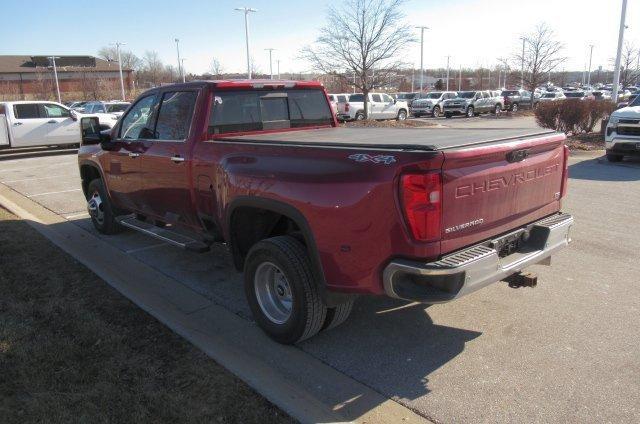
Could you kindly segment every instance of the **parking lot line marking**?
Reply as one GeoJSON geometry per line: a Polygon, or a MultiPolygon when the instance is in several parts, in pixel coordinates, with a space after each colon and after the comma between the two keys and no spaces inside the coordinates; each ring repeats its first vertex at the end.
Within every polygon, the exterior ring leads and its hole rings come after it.
{"type": "Polygon", "coordinates": [[[20,182],[32,181],[39,180],[50,179],[54,178],[69,177],[73,175],[66,174],[64,175],[57,175],[44,177],[28,178],[12,180],[0,181],[1,183],[6,184],[20,182]]]}
{"type": "Polygon", "coordinates": [[[60,191],[50,192],[40,193],[27,196],[28,198],[32,198],[32,197],[48,195],[53,194],[57,194],[70,192],[81,191],[81,189],[77,188],[79,189],[73,189],[60,191]]]}
{"type": "Polygon", "coordinates": [[[125,253],[130,254],[153,249],[158,247],[167,246],[169,245],[166,243],[160,243],[158,244],[128,250],[126,250],[125,253]]]}
{"type": "Polygon", "coordinates": [[[89,216],[88,212],[79,212],[81,213],[76,213],[67,215],[66,214],[65,219],[71,219],[85,216],[89,216]]]}

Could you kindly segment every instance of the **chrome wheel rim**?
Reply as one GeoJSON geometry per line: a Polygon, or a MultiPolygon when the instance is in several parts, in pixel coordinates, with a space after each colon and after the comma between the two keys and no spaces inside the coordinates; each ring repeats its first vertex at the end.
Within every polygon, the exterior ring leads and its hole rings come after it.
{"type": "Polygon", "coordinates": [[[292,311],[293,298],[290,286],[283,272],[274,264],[270,262],[265,262],[260,264],[256,270],[254,277],[254,287],[258,303],[265,316],[271,321],[276,324],[283,324],[290,318],[292,311]]]}
{"type": "Polygon", "coordinates": [[[495,112],[496,116],[498,113],[499,115],[501,111],[501,107],[500,106],[496,106],[495,108],[495,112]]]}
{"type": "Polygon", "coordinates": [[[515,103],[512,108],[513,113],[514,112],[517,112],[518,108],[518,107],[515,103]]]}
{"type": "Polygon", "coordinates": [[[98,224],[102,225],[104,222],[104,204],[101,199],[100,195],[96,190],[92,195],[88,201],[87,205],[88,213],[98,224]]]}
{"type": "Polygon", "coordinates": [[[435,107],[433,111],[434,118],[435,117],[439,117],[440,115],[440,109],[439,107],[435,107]]]}
{"type": "Polygon", "coordinates": [[[474,115],[474,110],[473,108],[469,108],[467,112],[467,116],[469,117],[473,117],[474,115]]]}
{"type": "Polygon", "coordinates": [[[398,116],[398,118],[401,122],[402,121],[406,119],[406,114],[404,112],[400,112],[398,116]]]}

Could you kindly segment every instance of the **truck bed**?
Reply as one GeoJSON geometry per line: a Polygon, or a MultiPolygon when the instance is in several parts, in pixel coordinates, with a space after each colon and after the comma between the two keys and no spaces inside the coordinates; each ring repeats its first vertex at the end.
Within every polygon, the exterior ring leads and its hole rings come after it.
{"type": "Polygon", "coordinates": [[[493,128],[487,129],[427,128],[328,128],[279,132],[251,135],[219,137],[217,140],[282,144],[289,144],[315,146],[356,147],[354,148],[368,147],[380,149],[437,151],[481,144],[491,143],[553,135],[555,131],[540,129],[523,129],[519,128],[501,129],[493,128]]]}

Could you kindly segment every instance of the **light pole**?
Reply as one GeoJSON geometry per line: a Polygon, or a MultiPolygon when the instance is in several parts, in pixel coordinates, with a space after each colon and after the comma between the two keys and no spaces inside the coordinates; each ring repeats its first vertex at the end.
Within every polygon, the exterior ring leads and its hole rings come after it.
{"type": "Polygon", "coordinates": [[[424,31],[425,29],[429,29],[429,27],[423,26],[416,26],[416,28],[421,30],[420,54],[420,92],[424,91],[423,90],[424,78],[423,57],[424,49],[423,51],[424,41],[424,31]]]}
{"type": "Polygon", "coordinates": [[[120,46],[126,45],[126,43],[116,42],[111,45],[115,45],[117,52],[117,58],[119,66],[119,73],[121,89],[121,96],[123,101],[126,101],[125,94],[123,77],[122,66],[121,57],[120,46]]]}
{"type": "Polygon", "coordinates": [[[276,49],[272,48],[267,48],[264,50],[269,52],[269,62],[270,68],[269,66],[270,72],[270,79],[274,80],[273,76],[272,59],[272,52],[276,49]]]}
{"type": "Polygon", "coordinates": [[[521,89],[524,89],[524,73],[525,45],[526,40],[525,37],[519,37],[522,41],[522,48],[521,67],[521,89]]]}
{"type": "Polygon", "coordinates": [[[279,81],[280,79],[280,59],[278,59],[276,60],[277,64],[277,77],[279,81]]]}
{"type": "Polygon", "coordinates": [[[184,62],[186,59],[187,58],[182,58],[180,64],[181,64],[182,74],[182,82],[185,83],[186,81],[186,72],[184,70],[184,62]]]}
{"type": "Polygon", "coordinates": [[[460,65],[459,68],[459,78],[458,87],[458,91],[461,91],[462,83],[462,65],[460,65]]]}
{"type": "Polygon", "coordinates": [[[52,60],[52,64],[54,72],[54,76],[55,80],[56,88],[58,102],[61,103],[61,96],[59,87],[59,83],[58,79],[57,70],[55,59],[59,58],[61,57],[53,56],[48,57],[52,60]]]}
{"type": "Polygon", "coordinates": [[[588,69],[587,82],[587,86],[590,86],[591,76],[592,57],[593,53],[594,46],[592,43],[590,46],[590,52],[588,69]]]}
{"type": "Polygon", "coordinates": [[[180,57],[179,43],[180,39],[176,38],[174,40],[176,44],[177,53],[178,69],[179,78],[183,79],[183,83],[184,81],[183,74],[181,66],[182,64],[180,57]]]}
{"type": "Polygon", "coordinates": [[[449,87],[450,69],[450,56],[447,56],[447,72],[446,76],[447,80],[446,85],[446,90],[449,91],[449,87]]]}
{"type": "Polygon", "coordinates": [[[639,86],[640,84],[640,50],[639,50],[637,58],[636,75],[636,86],[639,86]]]}
{"type": "Polygon", "coordinates": [[[252,79],[251,64],[250,53],[249,38],[248,14],[252,12],[257,12],[257,9],[250,8],[246,7],[239,8],[235,8],[236,11],[241,11],[244,13],[245,29],[246,49],[247,67],[247,71],[248,79],[252,79]]]}
{"type": "Polygon", "coordinates": [[[620,21],[619,35],[615,65],[613,83],[613,89],[612,98],[613,102],[617,104],[619,91],[620,71],[622,51],[624,36],[626,16],[627,0],[622,0],[621,20],[620,21]]]}

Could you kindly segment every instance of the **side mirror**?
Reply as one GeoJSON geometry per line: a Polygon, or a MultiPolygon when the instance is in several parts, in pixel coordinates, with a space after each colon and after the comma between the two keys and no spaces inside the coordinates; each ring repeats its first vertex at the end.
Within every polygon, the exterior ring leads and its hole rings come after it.
{"type": "Polygon", "coordinates": [[[73,121],[77,121],[78,120],[78,116],[75,110],[72,109],[68,112],[70,112],[70,117],[73,121]]]}
{"type": "MultiPolygon", "coordinates": [[[[81,122],[81,137],[83,145],[93,145],[101,143],[101,138],[99,120],[97,117],[83,117],[80,122],[81,122]]],[[[74,116],[72,110],[72,117],[74,116]]]]}

